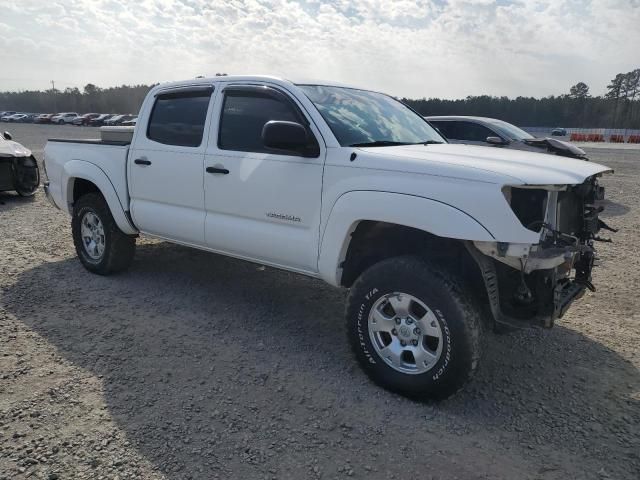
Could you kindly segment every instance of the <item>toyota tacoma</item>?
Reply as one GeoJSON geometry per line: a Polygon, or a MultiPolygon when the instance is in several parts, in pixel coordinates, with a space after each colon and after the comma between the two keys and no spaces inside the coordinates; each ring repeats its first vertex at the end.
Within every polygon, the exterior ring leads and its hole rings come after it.
{"type": "Polygon", "coordinates": [[[347,332],[357,360],[373,381],[388,389],[415,398],[445,398],[460,389],[476,370],[480,357],[480,337],[482,318],[494,326],[551,327],[587,289],[593,289],[591,273],[600,228],[608,228],[598,217],[599,177],[612,170],[599,164],[537,153],[449,144],[424,118],[397,100],[382,93],[328,83],[296,83],[274,77],[228,76],[163,84],[153,88],[144,101],[135,128],[104,127],[99,140],[50,139],[45,148],[46,194],[54,205],[70,214],[73,239],[79,260],[89,271],[103,275],[121,271],[132,263],[137,237],[141,234],[322,279],[332,285],[350,289],[346,307],[347,332]]]}

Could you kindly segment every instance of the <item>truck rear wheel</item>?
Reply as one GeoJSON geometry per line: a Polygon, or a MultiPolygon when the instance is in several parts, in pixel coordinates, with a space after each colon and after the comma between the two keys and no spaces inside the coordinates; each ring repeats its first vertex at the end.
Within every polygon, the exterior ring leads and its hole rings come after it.
{"type": "Polygon", "coordinates": [[[106,275],[124,270],[131,264],[135,251],[135,238],[125,234],[119,229],[112,216],[105,199],[98,193],[88,193],[79,198],[75,204],[72,219],[72,232],[74,243],[78,257],[85,268],[90,271],[102,275],[106,275]]]}
{"type": "Polygon", "coordinates": [[[443,399],[455,393],[471,378],[478,364],[480,352],[480,320],[471,303],[458,284],[450,275],[417,256],[404,256],[384,260],[366,270],[353,285],[347,303],[346,315],[348,336],[357,359],[368,376],[376,383],[387,389],[415,399],[443,399]]]}

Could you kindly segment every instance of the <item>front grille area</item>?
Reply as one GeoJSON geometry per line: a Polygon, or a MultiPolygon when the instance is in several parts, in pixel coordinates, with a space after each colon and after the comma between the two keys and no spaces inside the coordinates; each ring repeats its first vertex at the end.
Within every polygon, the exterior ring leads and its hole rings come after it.
{"type": "Polygon", "coordinates": [[[562,233],[578,237],[582,230],[583,219],[584,215],[584,199],[579,196],[573,189],[563,192],[559,192],[558,196],[556,229],[562,233]]]}
{"type": "Polygon", "coordinates": [[[602,187],[599,187],[595,179],[591,179],[582,184],[571,187],[566,192],[559,192],[558,196],[556,230],[562,233],[576,237],[583,243],[588,241],[594,238],[600,228],[600,222],[598,215],[602,209],[596,206],[596,200],[602,198],[604,193],[602,187]]]}

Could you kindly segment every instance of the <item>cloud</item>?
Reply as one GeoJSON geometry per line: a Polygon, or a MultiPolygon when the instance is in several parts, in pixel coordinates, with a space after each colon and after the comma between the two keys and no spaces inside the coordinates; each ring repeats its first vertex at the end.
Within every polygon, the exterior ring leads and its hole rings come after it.
{"type": "Polygon", "coordinates": [[[61,86],[81,86],[90,82],[103,86],[175,80],[219,72],[275,74],[291,78],[331,79],[409,97],[460,97],[480,94],[538,96],[563,93],[575,82],[586,81],[594,94],[602,93],[610,77],[640,66],[636,50],[640,42],[640,3],[636,0],[550,0],[528,1],[488,0],[309,0],[297,2],[289,0],[233,0],[214,2],[206,0],[53,0],[4,0],[0,39],[3,56],[3,72],[10,71],[11,75],[0,74],[0,89],[46,88],[52,78],[61,86]]]}

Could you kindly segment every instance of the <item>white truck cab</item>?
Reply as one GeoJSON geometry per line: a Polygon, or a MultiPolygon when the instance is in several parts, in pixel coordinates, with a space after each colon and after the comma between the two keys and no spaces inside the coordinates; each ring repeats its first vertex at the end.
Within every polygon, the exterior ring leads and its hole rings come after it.
{"type": "Polygon", "coordinates": [[[381,93],[326,83],[296,83],[269,76],[227,76],[158,85],[149,92],[140,110],[136,127],[120,139],[107,131],[99,141],[50,140],[45,148],[46,192],[53,204],[71,214],[74,243],[82,264],[93,273],[106,274],[125,269],[133,259],[136,236],[142,234],[323,279],[330,284],[351,289],[346,314],[353,351],[367,373],[381,386],[414,397],[443,398],[457,391],[474,372],[479,356],[480,302],[488,302],[494,324],[550,327],[590,285],[597,230],[604,226],[597,214],[598,177],[611,169],[594,163],[535,153],[448,144],[422,117],[395,99],[381,93]]]}

